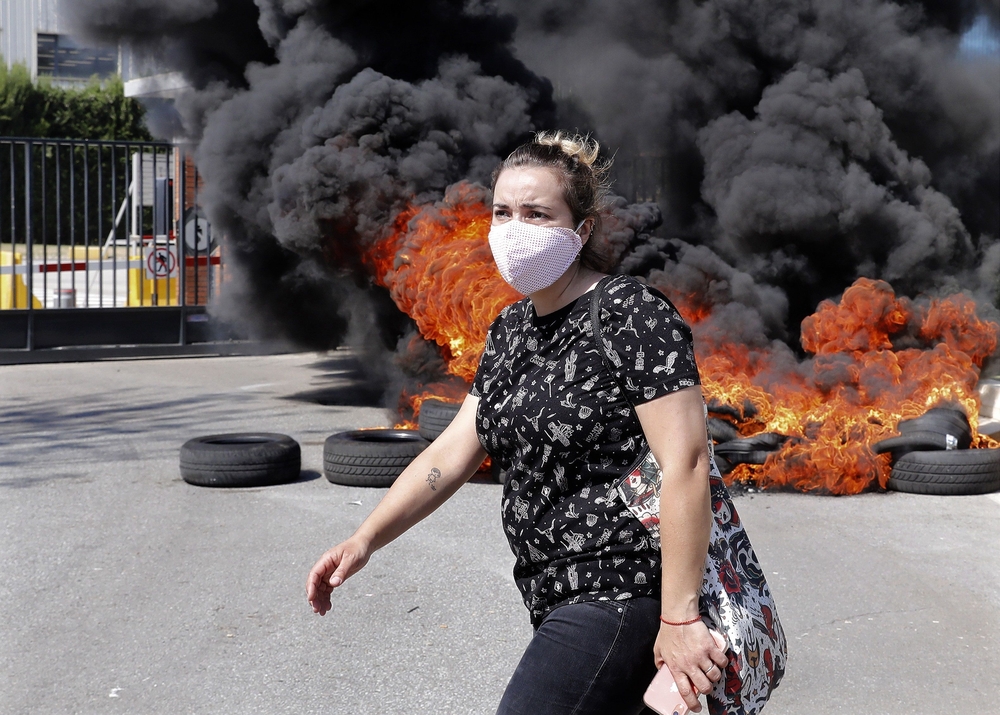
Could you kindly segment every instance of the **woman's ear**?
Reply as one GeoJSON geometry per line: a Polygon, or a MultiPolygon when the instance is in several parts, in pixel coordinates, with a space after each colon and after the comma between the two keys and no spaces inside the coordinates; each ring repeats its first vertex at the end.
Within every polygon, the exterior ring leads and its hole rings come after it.
{"type": "Polygon", "coordinates": [[[581,242],[585,245],[591,236],[594,222],[594,218],[588,217],[582,221],[577,231],[581,238],[581,242]]]}

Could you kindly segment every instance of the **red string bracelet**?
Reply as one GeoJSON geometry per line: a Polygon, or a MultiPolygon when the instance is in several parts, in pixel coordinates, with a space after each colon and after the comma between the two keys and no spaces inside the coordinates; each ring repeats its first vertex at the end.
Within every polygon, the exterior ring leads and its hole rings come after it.
{"type": "Polygon", "coordinates": [[[695,618],[687,621],[679,622],[672,622],[667,620],[661,615],[659,618],[661,622],[667,625],[674,626],[683,626],[693,624],[698,622],[702,620],[701,616],[695,618]]]}

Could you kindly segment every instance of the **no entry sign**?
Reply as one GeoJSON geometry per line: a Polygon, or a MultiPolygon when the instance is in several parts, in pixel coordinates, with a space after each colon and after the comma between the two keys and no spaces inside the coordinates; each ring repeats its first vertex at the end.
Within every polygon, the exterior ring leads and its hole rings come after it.
{"type": "Polygon", "coordinates": [[[145,263],[146,275],[147,279],[159,279],[171,277],[177,274],[177,257],[174,249],[166,247],[156,247],[148,253],[145,263]]]}

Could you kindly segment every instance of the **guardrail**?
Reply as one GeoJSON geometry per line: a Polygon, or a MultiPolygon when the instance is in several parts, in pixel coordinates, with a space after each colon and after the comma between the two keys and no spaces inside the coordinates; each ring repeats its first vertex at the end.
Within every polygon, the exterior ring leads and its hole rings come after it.
{"type": "MultiPolygon", "coordinates": [[[[199,204],[202,180],[184,147],[167,143],[74,140],[0,137],[0,314],[24,311],[24,319],[0,320],[0,346],[23,345],[24,350],[35,350],[34,325],[37,312],[83,309],[158,308],[200,308],[191,314],[200,314],[225,282],[222,240],[213,231],[199,204]],[[9,334],[12,325],[25,325],[24,342],[9,334]]],[[[131,345],[129,330],[109,336],[103,327],[95,339],[131,345]]],[[[79,335],[68,337],[68,344],[81,344],[79,335]]],[[[185,341],[183,322],[176,340],[185,341]]],[[[85,332],[83,310],[77,322],[85,332]]]]}

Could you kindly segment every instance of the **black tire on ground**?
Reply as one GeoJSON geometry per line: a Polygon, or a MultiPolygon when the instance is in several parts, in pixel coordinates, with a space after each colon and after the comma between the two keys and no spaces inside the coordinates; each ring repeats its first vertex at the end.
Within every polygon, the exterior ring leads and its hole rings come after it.
{"type": "Polygon", "coordinates": [[[913,451],[903,456],[896,462],[888,482],[888,488],[898,491],[917,494],[944,495],[968,495],[988,493],[1000,489],[1000,449],[967,449],[969,450],[913,451]]]}
{"type": "Polygon", "coordinates": [[[350,486],[389,487],[417,455],[430,444],[414,430],[373,429],[344,432],[332,435],[326,439],[324,447],[324,474],[331,483],[350,486]]]}
{"type": "Polygon", "coordinates": [[[180,472],[184,481],[192,485],[216,487],[251,487],[268,486],[287,483],[298,478],[301,467],[301,451],[298,443],[286,435],[270,433],[229,433],[198,437],[187,441],[180,449],[180,472]]]}
{"type": "Polygon", "coordinates": [[[427,440],[432,441],[442,433],[452,421],[461,407],[461,403],[451,403],[436,399],[428,399],[421,402],[418,418],[418,429],[420,436],[427,440]]]}

